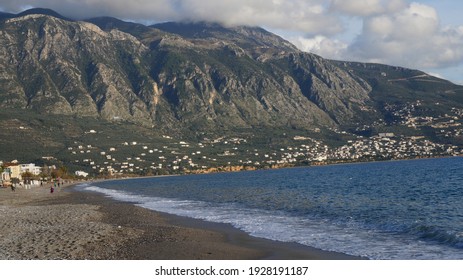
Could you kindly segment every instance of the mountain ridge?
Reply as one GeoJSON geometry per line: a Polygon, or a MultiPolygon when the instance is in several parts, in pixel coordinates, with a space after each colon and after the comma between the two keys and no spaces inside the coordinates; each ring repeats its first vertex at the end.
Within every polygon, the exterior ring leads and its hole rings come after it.
{"type": "MultiPolygon", "coordinates": [[[[149,33],[150,47],[157,43],[156,47],[147,54],[148,47],[141,42],[135,37],[130,37],[116,29],[112,29],[108,32],[91,27],[85,22],[69,22],[58,17],[50,18],[47,11],[47,15],[42,15],[42,30],[36,30],[37,34],[42,34],[31,39],[36,41],[35,46],[42,49],[33,51],[40,52],[37,60],[32,59],[36,64],[36,68],[43,68],[42,62],[47,60],[41,58],[45,50],[55,47],[54,54],[61,52],[64,57],[64,50],[73,50],[72,42],[68,39],[66,49],[52,43],[48,45],[45,44],[58,40],[47,29],[66,27],[68,33],[80,34],[76,30],[80,28],[81,35],[92,36],[94,40],[99,40],[104,45],[108,46],[108,51],[97,53],[91,51],[96,50],[96,46],[88,41],[91,50],[85,50],[88,56],[99,56],[92,60],[105,62],[94,65],[87,65],[87,69],[80,69],[78,76],[86,76],[91,79],[94,77],[92,72],[82,73],[91,68],[99,74],[110,75],[111,70],[107,68],[108,64],[122,66],[117,73],[118,77],[111,78],[111,80],[120,80],[121,88],[115,90],[119,93],[124,92],[123,96],[114,101],[120,108],[125,99],[132,104],[125,105],[126,109],[122,116],[118,116],[111,113],[115,109],[108,105],[111,97],[118,94],[112,94],[113,87],[109,84],[109,80],[102,77],[105,89],[111,91],[100,94],[91,89],[90,96],[94,101],[99,114],[106,119],[121,118],[147,123],[150,116],[155,120],[154,112],[159,100],[155,93],[156,89],[156,85],[163,84],[163,101],[167,102],[169,106],[165,106],[165,110],[174,109],[170,114],[174,118],[179,119],[183,118],[181,114],[192,106],[199,106],[193,104],[183,104],[188,99],[179,97],[186,92],[176,89],[186,87],[195,95],[191,97],[199,97],[196,101],[202,103],[201,107],[213,105],[213,99],[223,94],[231,96],[225,89],[230,85],[234,87],[233,91],[247,92],[243,98],[249,98],[249,102],[257,102],[263,114],[256,114],[244,104],[235,110],[231,105],[233,112],[237,116],[235,124],[247,122],[239,115],[248,114],[258,119],[264,117],[264,122],[276,116],[270,116],[265,107],[271,111],[270,101],[265,101],[264,96],[258,96],[253,92],[261,90],[264,95],[262,88],[269,86],[269,90],[280,93],[285,90],[272,80],[274,73],[262,69],[262,61],[274,55],[274,52],[283,53],[279,46],[275,47],[267,46],[265,42],[261,44],[257,41],[247,39],[254,36],[247,34],[251,30],[255,34],[262,31],[266,37],[270,34],[262,29],[249,29],[241,28],[237,31],[233,29],[222,29],[230,32],[223,36],[232,38],[228,41],[214,39],[211,44],[210,34],[204,38],[189,40],[185,38],[163,33],[158,33],[153,30],[144,30],[149,33]],[[131,56],[136,56],[135,60],[140,62],[154,56],[158,60],[149,65],[131,61],[120,61],[131,56]],[[104,53],[122,53],[121,57],[108,63],[104,53]],[[223,84],[225,82],[218,69],[226,69],[228,78],[232,77],[232,84],[223,84]],[[158,73],[159,65],[171,64],[171,59],[176,59],[175,69],[167,67],[158,73]],[[261,77],[251,77],[252,68],[261,72],[261,77]],[[243,84],[248,82],[252,83],[254,88],[251,93],[243,84]],[[147,70],[128,73],[138,67],[145,67],[152,68],[147,70]],[[142,89],[139,84],[150,84],[151,89],[146,87],[142,89]],[[197,74],[196,85],[189,82],[197,74]],[[226,65],[220,61],[224,58],[229,59],[226,65]],[[183,81],[177,83],[176,78],[185,77],[183,81]],[[203,65],[205,60],[215,65],[203,65]],[[138,76],[128,82],[132,75],[138,76]],[[177,68],[183,63],[184,69],[177,68]],[[207,68],[214,68],[214,71],[208,71],[207,68]],[[124,41],[125,46],[119,46],[124,41]],[[191,57],[192,52],[197,57],[191,57]],[[59,22],[55,19],[64,20],[59,22]],[[143,92],[144,89],[150,93],[143,92]],[[151,96],[147,98],[146,93],[151,96]],[[163,80],[167,74],[167,79],[163,80]],[[222,94],[218,94],[218,89],[222,94]],[[181,108],[182,104],[186,108],[181,108]],[[191,60],[199,61],[197,63],[191,60]],[[205,90],[210,92],[203,92],[205,90]]],[[[67,99],[85,98],[82,96],[65,98],[58,89],[56,93],[56,103],[62,101],[63,106],[58,106],[61,112],[80,111],[82,106],[77,106],[77,110],[73,110],[76,101],[67,99]],[[62,97],[70,103],[66,104],[62,97]]],[[[39,102],[35,105],[33,104],[38,92],[25,93],[28,98],[26,107],[36,107],[45,103],[39,102]]],[[[46,88],[52,91],[59,87],[46,73],[38,79],[46,79],[51,86],[46,88]]],[[[326,123],[330,122],[319,112],[315,115],[309,116],[312,119],[319,119],[326,123]]],[[[301,101],[313,109],[309,111],[317,110],[317,107],[310,104],[311,100],[301,99],[305,96],[300,94],[301,101]]],[[[81,93],[86,91],[86,85],[76,81],[73,88],[82,87],[81,93]]],[[[34,13],[25,13],[28,15],[15,18],[26,18],[34,13]]],[[[278,96],[279,102],[287,94],[278,96]]],[[[305,55],[298,59],[307,59],[309,55],[305,55]]],[[[80,50],[75,52],[75,57],[80,55],[80,50]]],[[[203,110],[202,114],[206,116],[208,110],[203,110]]],[[[273,72],[281,71],[274,66],[273,72]]],[[[212,107],[212,116],[217,116],[212,107]]],[[[293,85],[293,89],[299,90],[297,85],[293,85]]],[[[299,53],[296,49],[290,48],[290,50],[299,53]]],[[[300,118],[308,117],[307,113],[300,118]]],[[[272,35],[280,41],[284,41],[277,37],[272,35]]],[[[71,63],[81,62],[75,60],[71,63]]],[[[275,97],[273,94],[267,98],[275,97]]],[[[287,49],[287,44],[282,47],[287,49]]],[[[59,34],[65,34],[65,30],[59,34]]],[[[87,86],[93,83],[87,82],[87,86]]],[[[305,110],[299,110],[301,114],[305,110]]],[[[82,37],[81,42],[86,39],[82,37]]],[[[279,111],[286,111],[290,108],[279,111]]],[[[47,106],[44,110],[49,110],[47,106]]],[[[60,61],[69,59],[64,58],[60,61]]]]}
{"type": "Polygon", "coordinates": [[[318,137],[322,140],[343,139],[343,135],[332,137],[337,130],[358,135],[371,135],[383,131],[391,131],[408,135],[422,135],[431,139],[459,144],[461,138],[443,139],[437,130],[429,126],[418,129],[408,127],[411,118],[426,117],[436,118],[463,107],[463,87],[412,69],[376,64],[328,60],[316,55],[300,51],[288,41],[261,28],[255,27],[227,27],[214,23],[164,23],[147,26],[108,17],[93,18],[80,21],[68,19],[50,10],[35,9],[21,14],[0,16],[0,90],[0,108],[47,117],[89,118],[116,126],[120,124],[138,126],[158,134],[166,133],[187,137],[202,137],[206,134],[220,134],[226,131],[238,134],[242,131],[259,131],[264,137],[285,131],[297,131],[311,134],[315,131],[323,131],[318,137]]]}

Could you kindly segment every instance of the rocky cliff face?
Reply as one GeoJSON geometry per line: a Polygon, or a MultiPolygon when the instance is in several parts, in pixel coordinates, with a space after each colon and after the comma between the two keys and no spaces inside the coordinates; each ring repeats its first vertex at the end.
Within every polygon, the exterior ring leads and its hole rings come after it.
{"type": "Polygon", "coordinates": [[[2,106],[16,106],[46,113],[87,116],[100,116],[106,119],[122,118],[135,120],[141,123],[150,122],[150,116],[145,103],[134,91],[127,77],[126,66],[123,60],[125,56],[134,56],[134,61],[146,51],[146,47],[132,36],[117,31],[105,32],[93,24],[82,22],[71,22],[49,16],[35,14],[7,20],[3,23],[0,36],[1,44],[0,66],[4,75],[0,81],[2,92],[2,106]]]}
{"type": "Polygon", "coordinates": [[[382,117],[376,101],[371,93],[376,92],[374,79],[347,64],[329,61],[317,56],[299,51],[287,41],[262,29],[245,27],[226,28],[219,25],[202,23],[192,24],[167,23],[149,27],[110,18],[93,19],[86,22],[69,20],[52,13],[43,13],[17,15],[3,14],[0,18],[0,107],[28,109],[45,114],[87,116],[113,121],[126,121],[162,130],[209,130],[229,128],[276,127],[307,129],[315,127],[334,127],[355,124],[369,123],[382,117]]]}

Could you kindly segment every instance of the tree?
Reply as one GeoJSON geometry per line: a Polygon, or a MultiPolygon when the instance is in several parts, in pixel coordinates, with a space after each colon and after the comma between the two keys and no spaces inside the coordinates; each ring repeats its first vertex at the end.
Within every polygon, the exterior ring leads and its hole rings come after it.
{"type": "Polygon", "coordinates": [[[49,166],[45,164],[42,168],[42,172],[40,176],[43,178],[41,179],[43,179],[47,178],[51,176],[51,170],[49,166]]]}
{"type": "Polygon", "coordinates": [[[62,174],[60,170],[56,169],[55,169],[51,171],[51,177],[54,179],[61,178],[62,176],[62,174]]]}
{"type": "Polygon", "coordinates": [[[36,177],[36,176],[31,173],[32,172],[27,171],[25,172],[21,175],[22,177],[22,178],[26,179],[30,179],[36,177]]]}
{"type": "Polygon", "coordinates": [[[68,168],[65,166],[61,166],[60,165],[59,170],[61,176],[59,177],[64,178],[62,177],[67,177],[68,173],[68,168]]]}

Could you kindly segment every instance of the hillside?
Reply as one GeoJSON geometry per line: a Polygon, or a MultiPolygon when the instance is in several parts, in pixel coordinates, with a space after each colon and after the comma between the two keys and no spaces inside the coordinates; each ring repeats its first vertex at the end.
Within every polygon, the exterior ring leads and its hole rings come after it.
{"type": "Polygon", "coordinates": [[[25,160],[34,160],[46,154],[57,155],[62,162],[76,162],[73,157],[60,155],[72,145],[87,142],[85,132],[96,126],[110,128],[98,130],[108,132],[91,142],[92,148],[109,139],[118,139],[113,143],[128,142],[133,138],[164,142],[162,134],[198,143],[206,138],[235,137],[248,139],[248,148],[264,147],[270,151],[292,144],[293,138],[300,135],[333,148],[339,147],[362,136],[370,137],[386,131],[403,137],[420,136],[436,143],[460,146],[463,142],[458,131],[463,104],[463,87],[428,75],[420,71],[383,65],[334,61],[300,51],[289,42],[261,28],[241,27],[228,28],[212,23],[166,23],[149,26],[126,22],[113,18],[98,18],[75,22],[49,10],[35,9],[18,15],[0,14],[0,117],[4,128],[0,141],[2,148],[0,159],[10,160],[16,157],[25,160]]]}

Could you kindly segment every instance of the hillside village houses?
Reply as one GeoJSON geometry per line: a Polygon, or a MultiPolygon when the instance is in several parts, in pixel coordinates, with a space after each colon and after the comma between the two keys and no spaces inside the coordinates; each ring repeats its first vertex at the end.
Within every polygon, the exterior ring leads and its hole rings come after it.
{"type": "MultiPolygon", "coordinates": [[[[156,146],[151,146],[156,143],[142,143],[135,141],[125,141],[119,144],[102,148],[82,142],[75,142],[75,146],[67,147],[74,164],[86,171],[76,171],[74,176],[86,178],[92,176],[158,175],[173,174],[203,173],[227,171],[249,170],[263,168],[278,168],[299,165],[315,165],[350,162],[382,160],[391,160],[438,157],[443,156],[463,156],[463,146],[433,142],[420,133],[415,136],[407,136],[392,132],[380,132],[371,136],[362,136],[344,131],[332,130],[346,139],[344,144],[339,146],[330,146],[322,141],[308,136],[291,136],[289,145],[269,147],[255,147],[249,144],[247,139],[234,136],[220,136],[214,139],[204,138],[200,143],[188,143],[184,141],[176,140],[172,137],[163,135],[163,139],[172,140],[156,146]]],[[[463,136],[463,126],[460,121],[463,117],[463,109],[453,109],[452,114],[439,117],[411,117],[411,109],[406,108],[397,115],[402,123],[418,128],[422,126],[436,129],[436,137],[458,139],[463,136]]],[[[36,175],[42,173],[41,168],[31,164],[21,164],[14,161],[7,164],[0,164],[3,168],[1,172],[1,185],[8,186],[16,178],[23,182],[22,174],[26,172],[36,175]]],[[[50,160],[55,158],[43,157],[43,159],[50,160]]],[[[313,131],[319,133],[319,128],[313,131]]]]}

